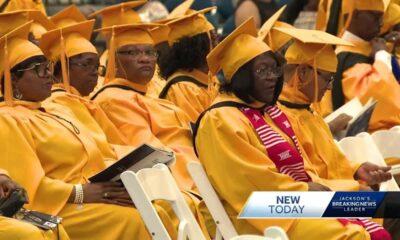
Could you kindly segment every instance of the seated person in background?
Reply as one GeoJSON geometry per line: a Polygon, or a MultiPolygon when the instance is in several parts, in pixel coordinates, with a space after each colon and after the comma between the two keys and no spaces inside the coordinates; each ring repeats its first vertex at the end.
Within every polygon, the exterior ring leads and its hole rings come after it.
{"type": "MultiPolygon", "coordinates": [[[[5,144],[0,144],[0,165],[27,191],[30,201],[27,208],[62,217],[64,227],[71,239],[127,239],[131,238],[140,239],[151,239],[138,212],[134,207],[126,190],[121,183],[115,182],[89,183],[88,178],[105,169],[104,159],[95,141],[85,127],[71,115],[66,112],[57,114],[49,113],[42,107],[41,102],[51,95],[51,78],[49,70],[49,63],[39,48],[27,40],[30,22],[17,28],[0,39],[1,54],[0,59],[0,76],[3,80],[2,89],[4,93],[5,102],[1,104],[0,111],[1,138],[5,144]]],[[[168,227],[169,222],[166,218],[164,224],[168,227]]]]}
{"type": "Polygon", "coordinates": [[[115,153],[110,143],[115,144],[126,145],[127,142],[124,137],[99,106],[93,102],[85,98],[92,92],[97,83],[98,76],[99,58],[96,49],[89,40],[93,29],[94,20],[90,20],[60,28],[56,30],[50,31],[43,35],[40,46],[45,55],[55,65],[53,75],[55,84],[53,84],[51,97],[47,98],[43,105],[48,111],[56,113],[64,111],[67,107],[83,125],[88,128],[100,149],[103,153],[104,157],[113,159],[118,158],[115,153]],[[61,53],[64,48],[65,54],[61,53]],[[63,42],[60,41],[62,36],[63,42]]]}
{"type": "Polygon", "coordinates": [[[392,72],[391,56],[387,51],[385,39],[377,38],[380,32],[382,21],[384,8],[384,4],[382,0],[377,1],[375,0],[368,1],[364,0],[348,0],[344,2],[344,13],[348,14],[348,27],[341,38],[350,42],[355,46],[339,46],[336,50],[338,57],[338,67],[333,84],[331,100],[327,94],[322,101],[331,101],[333,110],[337,109],[345,103],[355,97],[359,97],[364,104],[371,98],[373,98],[378,101],[375,109],[369,124],[369,130],[374,131],[382,129],[390,128],[400,123],[400,87],[392,72]]]}
{"type": "MultiPolygon", "coordinates": [[[[64,231],[61,225],[58,228],[59,234],[59,238],[57,238],[57,232],[41,230],[32,224],[23,222],[15,219],[0,216],[0,239],[17,240],[29,239],[32,240],[51,240],[49,239],[58,240],[68,240],[69,238],[64,231]]],[[[7,198],[13,191],[17,189],[22,189],[19,185],[10,179],[6,170],[0,169],[0,198],[7,198]]],[[[26,196],[27,200],[29,198],[26,196]]]]}
{"type": "Polygon", "coordinates": [[[198,161],[193,150],[188,116],[180,109],[168,101],[145,96],[148,84],[154,75],[157,53],[153,46],[154,42],[150,30],[158,25],[150,24],[132,24],[105,28],[100,31],[111,35],[113,30],[114,38],[110,42],[107,72],[107,83],[92,97],[101,107],[111,120],[126,138],[129,144],[135,146],[146,143],[155,147],[171,149],[176,153],[176,164],[171,167],[174,176],[182,190],[189,190],[193,188],[193,183],[186,169],[188,161],[198,161]]]}
{"type": "MultiPolygon", "coordinates": [[[[207,58],[211,73],[216,74],[221,68],[225,77],[225,81],[221,87],[221,92],[214,102],[215,105],[198,120],[198,130],[195,138],[196,148],[200,159],[214,188],[218,193],[225,208],[239,234],[262,234],[265,228],[275,225],[282,227],[287,233],[290,239],[369,239],[369,234],[364,227],[341,219],[237,219],[238,214],[253,191],[329,191],[330,189],[321,184],[317,176],[313,172],[306,160],[301,147],[286,116],[275,104],[283,84],[282,71],[275,55],[266,44],[256,37],[257,31],[254,22],[250,20],[240,26],[211,51],[207,58]]],[[[367,223],[376,225],[379,230],[370,236],[377,235],[391,238],[384,229],[374,223],[367,223]]]]}
{"type": "Polygon", "coordinates": [[[211,43],[211,32],[214,28],[206,19],[201,11],[180,18],[167,24],[170,29],[169,37],[170,49],[161,58],[159,62],[160,74],[167,82],[159,97],[170,101],[183,110],[190,118],[190,122],[195,122],[200,114],[211,104],[215,93],[212,92],[214,84],[212,78],[209,78],[206,57],[209,52],[212,48],[211,43]],[[196,46],[195,50],[192,46],[196,46]]]}
{"type": "Polygon", "coordinates": [[[154,74],[157,56],[157,52],[154,48],[154,38],[151,34],[151,29],[159,25],[151,24],[130,24],[104,28],[101,31],[114,36],[110,41],[106,79],[107,83],[92,97],[101,107],[111,120],[126,138],[129,145],[137,146],[145,143],[160,148],[174,151],[176,158],[176,163],[171,166],[172,173],[178,185],[184,194],[192,200],[188,202],[202,226],[202,217],[197,211],[199,199],[193,194],[194,184],[187,170],[187,163],[191,161],[198,161],[193,149],[191,131],[189,125],[190,120],[182,110],[166,100],[153,98],[146,96],[147,87],[154,74]]]}
{"type": "Polygon", "coordinates": [[[328,126],[318,112],[311,109],[310,105],[315,102],[319,102],[327,89],[331,87],[333,76],[337,67],[337,58],[333,48],[334,42],[337,45],[345,45],[349,43],[325,32],[304,30],[300,29],[282,29],[282,34],[286,34],[295,38],[294,42],[288,49],[285,56],[287,63],[285,74],[285,82],[282,93],[279,97],[280,108],[287,115],[300,144],[315,170],[320,178],[339,181],[331,181],[339,185],[335,186],[328,185],[335,190],[348,191],[369,190],[371,189],[359,184],[358,180],[365,181],[370,187],[391,179],[391,174],[387,172],[391,167],[380,167],[370,163],[352,163],[343,155],[334,142],[333,137],[328,126]],[[310,36],[318,36],[308,43],[301,42],[303,38],[310,38],[310,36]]]}

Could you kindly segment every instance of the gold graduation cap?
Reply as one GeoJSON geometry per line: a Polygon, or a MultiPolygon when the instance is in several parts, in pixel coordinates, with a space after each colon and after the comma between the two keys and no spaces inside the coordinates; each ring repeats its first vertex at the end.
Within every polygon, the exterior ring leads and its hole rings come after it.
{"type": "Polygon", "coordinates": [[[205,19],[204,14],[216,8],[217,7],[210,7],[198,11],[194,11],[191,13],[174,20],[169,21],[167,24],[170,29],[169,38],[168,40],[170,45],[171,45],[178,40],[183,37],[191,37],[201,33],[207,33],[214,29],[213,25],[205,19]]]}
{"type": "Polygon", "coordinates": [[[343,15],[348,14],[354,11],[354,10],[367,11],[381,11],[383,12],[387,6],[389,4],[390,0],[345,0],[343,1],[342,2],[342,13],[343,15]]]}
{"type": "Polygon", "coordinates": [[[237,28],[213,49],[207,56],[207,60],[210,71],[214,76],[221,68],[223,72],[226,80],[230,82],[233,76],[239,68],[259,55],[268,51],[271,51],[270,47],[259,38],[257,36],[257,29],[253,18],[249,18],[237,28]]]}
{"type": "Polygon", "coordinates": [[[70,91],[69,76],[69,72],[67,63],[66,59],[79,54],[84,53],[97,53],[96,49],[90,41],[89,42],[93,29],[95,20],[90,20],[88,21],[84,21],[73,25],[69,25],[65,27],[59,28],[48,32],[43,35],[40,43],[40,47],[48,59],[54,62],[60,60],[61,64],[62,74],[64,86],[67,91],[70,91]]]}
{"type": "Polygon", "coordinates": [[[130,24],[118,25],[99,29],[94,31],[101,32],[106,35],[111,36],[108,52],[108,61],[105,78],[105,83],[115,77],[115,53],[117,49],[123,46],[133,44],[149,44],[154,45],[154,42],[151,30],[162,25],[154,23],[138,23],[136,24],[130,24]]]}
{"type": "Polygon", "coordinates": [[[49,30],[56,28],[56,27],[41,11],[37,10],[20,10],[18,11],[8,12],[0,14],[0,36],[4,35],[4,34],[29,21],[33,20],[30,31],[36,39],[40,39],[42,34],[49,30]]]}
{"type": "Polygon", "coordinates": [[[86,18],[76,5],[73,4],[66,8],[65,8],[49,18],[57,27],[63,27],[81,22],[87,20],[86,18]]]}
{"type": "Polygon", "coordinates": [[[283,22],[278,21],[278,20],[283,13],[286,8],[286,5],[280,9],[263,24],[258,33],[259,38],[266,42],[267,44],[274,52],[278,50],[284,45],[291,39],[291,37],[287,35],[275,30],[273,27],[284,27],[293,28],[291,25],[283,22]]]}
{"type": "Polygon", "coordinates": [[[10,70],[18,64],[32,57],[37,56],[43,55],[42,51],[34,44],[27,40],[28,36],[31,26],[32,20],[16,28],[12,31],[6,34],[0,38],[0,49],[3,49],[0,52],[0,76],[4,76],[4,98],[7,105],[12,106],[13,104],[13,93],[11,79],[11,75],[10,70]]]}
{"type": "Polygon", "coordinates": [[[189,11],[194,1],[195,0],[187,0],[185,1],[184,1],[173,10],[171,12],[168,16],[168,19],[173,19],[181,17],[187,14],[188,14],[189,11]]]}
{"type": "Polygon", "coordinates": [[[337,68],[337,57],[332,45],[352,46],[352,44],[343,39],[337,37],[322,31],[291,28],[274,28],[277,30],[292,37],[294,41],[287,50],[285,56],[288,64],[306,64],[314,68],[315,92],[315,97],[314,102],[317,102],[318,90],[318,84],[317,69],[334,73],[337,68]]]}
{"type": "Polygon", "coordinates": [[[365,11],[374,11],[385,12],[386,9],[390,2],[390,0],[346,0],[342,1],[342,16],[348,14],[348,15],[343,28],[340,35],[342,35],[348,28],[350,24],[353,14],[354,10],[365,11]]]}
{"type": "Polygon", "coordinates": [[[292,28],[275,28],[276,30],[288,35],[294,39],[294,43],[287,49],[285,57],[289,64],[307,64],[318,69],[331,72],[336,72],[337,62],[337,58],[332,46],[337,45],[352,46],[352,44],[340,38],[322,31],[292,28]]]}
{"type": "Polygon", "coordinates": [[[170,34],[170,28],[166,25],[162,25],[151,29],[151,33],[154,43],[154,45],[156,45],[163,42],[168,42],[169,32],[170,34]]]}
{"type": "Polygon", "coordinates": [[[96,16],[100,15],[102,19],[102,28],[109,27],[115,25],[129,24],[141,22],[140,16],[137,12],[132,9],[139,6],[140,6],[146,3],[148,1],[131,1],[129,2],[125,2],[104,8],[97,11],[89,15],[89,18],[92,18],[96,16]]]}

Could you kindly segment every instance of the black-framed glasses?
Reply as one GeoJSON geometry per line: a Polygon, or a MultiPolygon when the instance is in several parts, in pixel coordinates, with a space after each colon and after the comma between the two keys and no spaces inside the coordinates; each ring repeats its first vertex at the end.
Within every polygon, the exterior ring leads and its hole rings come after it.
{"type": "Polygon", "coordinates": [[[29,67],[24,69],[19,69],[15,71],[19,72],[22,72],[31,70],[35,70],[37,76],[41,78],[42,78],[46,77],[50,75],[50,62],[40,62],[42,63],[37,63],[33,64],[29,67]]]}
{"type": "Polygon", "coordinates": [[[324,74],[319,71],[317,71],[317,73],[320,77],[324,79],[327,85],[331,85],[329,84],[333,83],[334,79],[334,75],[332,74],[324,74]]]}
{"type": "Polygon", "coordinates": [[[142,55],[153,58],[157,58],[159,55],[158,51],[154,49],[144,50],[144,51],[136,49],[132,50],[120,51],[117,51],[118,54],[128,55],[134,58],[136,58],[142,55]]]}
{"type": "Polygon", "coordinates": [[[263,66],[255,70],[255,73],[260,76],[268,78],[277,78],[282,76],[283,74],[283,68],[281,67],[269,67],[263,66]]]}

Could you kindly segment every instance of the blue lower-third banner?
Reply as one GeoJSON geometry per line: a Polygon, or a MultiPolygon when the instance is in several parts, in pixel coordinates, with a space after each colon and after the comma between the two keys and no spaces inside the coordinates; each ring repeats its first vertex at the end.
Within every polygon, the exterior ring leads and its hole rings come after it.
{"type": "Polygon", "coordinates": [[[371,218],[400,218],[400,192],[253,192],[239,215],[239,218],[334,218],[358,218],[362,217],[371,218]]]}

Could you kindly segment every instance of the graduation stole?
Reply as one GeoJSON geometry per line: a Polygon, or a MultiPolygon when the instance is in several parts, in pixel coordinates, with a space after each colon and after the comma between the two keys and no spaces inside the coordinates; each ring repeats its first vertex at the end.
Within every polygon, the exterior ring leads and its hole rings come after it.
{"type": "MultiPolygon", "coordinates": [[[[270,106],[264,110],[271,118],[276,125],[287,135],[292,139],[295,144],[296,148],[292,147],[282,136],[271,128],[265,121],[261,112],[257,109],[245,108],[239,108],[242,112],[249,120],[266,148],[268,155],[277,167],[279,172],[291,176],[296,181],[310,182],[311,180],[304,168],[304,162],[297,138],[286,115],[276,106],[270,106]]],[[[357,224],[365,228],[369,234],[372,240],[379,240],[384,239],[390,240],[392,239],[390,235],[383,227],[376,223],[367,219],[336,219],[345,226],[350,223],[357,224]]]]}
{"type": "Polygon", "coordinates": [[[279,172],[288,175],[296,181],[310,182],[311,180],[304,168],[304,161],[299,146],[297,138],[286,115],[276,106],[270,106],[264,110],[271,118],[276,125],[287,135],[292,139],[295,145],[295,148],[291,145],[278,133],[271,128],[265,121],[262,114],[259,110],[248,108],[241,108],[242,113],[248,118],[267,150],[268,155],[277,167],[279,172]]]}
{"type": "Polygon", "coordinates": [[[371,240],[381,240],[383,239],[388,240],[392,240],[390,233],[385,230],[382,226],[370,220],[361,218],[359,219],[338,219],[338,221],[342,223],[344,226],[350,223],[359,225],[365,228],[368,233],[369,233],[371,240]]]}

